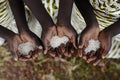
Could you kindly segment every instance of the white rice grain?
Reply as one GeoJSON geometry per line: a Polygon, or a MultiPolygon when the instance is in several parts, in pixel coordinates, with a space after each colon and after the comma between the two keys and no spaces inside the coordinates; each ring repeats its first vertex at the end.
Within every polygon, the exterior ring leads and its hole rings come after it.
{"type": "Polygon", "coordinates": [[[30,42],[25,42],[27,43],[22,43],[18,46],[18,50],[20,53],[20,54],[24,55],[28,55],[30,51],[34,51],[35,49],[35,45],[34,45],[30,42]]]}
{"type": "Polygon", "coordinates": [[[100,48],[100,44],[99,40],[97,40],[91,39],[90,41],[89,39],[88,45],[85,49],[85,54],[90,53],[88,52],[95,51],[95,52],[100,48]]]}
{"type": "Polygon", "coordinates": [[[58,47],[62,44],[66,44],[69,40],[68,37],[65,36],[61,37],[57,36],[53,36],[50,41],[50,46],[54,48],[58,47]]]}

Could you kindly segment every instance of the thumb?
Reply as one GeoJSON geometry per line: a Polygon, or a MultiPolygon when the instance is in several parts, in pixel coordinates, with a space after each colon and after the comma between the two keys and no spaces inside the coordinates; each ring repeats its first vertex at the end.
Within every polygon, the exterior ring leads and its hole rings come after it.
{"type": "Polygon", "coordinates": [[[44,54],[47,54],[49,45],[49,41],[47,39],[44,43],[44,54]]]}
{"type": "Polygon", "coordinates": [[[85,41],[81,38],[80,37],[79,44],[78,48],[83,48],[85,41]]]}
{"type": "Polygon", "coordinates": [[[75,48],[76,50],[77,48],[77,37],[76,36],[72,36],[71,41],[73,45],[75,48]]]}
{"type": "Polygon", "coordinates": [[[15,61],[18,61],[18,53],[20,52],[16,51],[16,53],[13,51],[11,51],[13,58],[15,61]]]}

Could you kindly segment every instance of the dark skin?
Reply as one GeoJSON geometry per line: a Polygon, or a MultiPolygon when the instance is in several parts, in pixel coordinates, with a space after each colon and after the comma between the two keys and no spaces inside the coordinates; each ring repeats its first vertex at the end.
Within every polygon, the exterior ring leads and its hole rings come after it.
{"type": "Polygon", "coordinates": [[[94,66],[98,65],[102,59],[104,59],[105,56],[109,51],[111,47],[112,41],[112,37],[113,37],[120,33],[120,20],[118,20],[118,21],[111,25],[106,28],[100,32],[98,38],[101,43],[100,47],[93,56],[89,57],[87,60],[88,63],[91,63],[89,62],[93,63],[94,66]]]}
{"type": "Polygon", "coordinates": [[[69,52],[70,54],[74,52],[74,49],[73,48],[76,47],[76,33],[74,29],[73,29],[71,24],[70,23],[71,18],[71,14],[73,2],[73,0],[60,0],[60,6],[58,14],[58,16],[57,27],[54,23],[50,16],[45,9],[43,4],[42,4],[41,0],[35,0],[37,1],[29,0],[23,0],[28,6],[31,10],[42,26],[43,31],[42,32],[42,39],[44,46],[45,50],[44,52],[45,54],[48,53],[52,56],[55,57],[60,57],[61,55],[59,54],[67,52],[65,53],[69,54],[67,53],[69,52]],[[53,36],[57,35],[61,37],[64,36],[68,36],[70,40],[70,45],[69,42],[67,46],[62,44],[60,47],[54,49],[50,47],[49,42],[50,44],[50,40],[52,36],[53,36]],[[40,10],[41,11],[36,10],[39,6],[40,10]],[[70,47],[69,51],[68,50],[68,46],[71,46],[73,47],[70,47]],[[66,4],[69,3],[68,5],[63,5],[66,4]],[[67,50],[64,49],[66,48],[67,50]],[[64,32],[63,30],[64,28],[64,32]],[[44,20],[41,20],[42,19],[44,20]]]}
{"type": "Polygon", "coordinates": [[[53,49],[52,47],[48,52],[49,53],[54,57],[61,57],[66,56],[67,57],[71,57],[77,47],[76,46],[76,41],[77,43],[76,39],[77,41],[76,37],[77,39],[77,34],[73,27],[72,28],[71,21],[71,16],[73,4],[73,0],[60,0],[58,13],[57,20],[57,32],[59,37],[67,36],[68,37],[70,41],[66,44],[62,44],[57,48],[53,49]]]}
{"type": "Polygon", "coordinates": [[[51,37],[57,35],[56,25],[54,23],[52,19],[46,10],[44,6],[45,5],[43,5],[41,0],[23,0],[25,3],[30,9],[41,25],[42,27],[43,32],[42,30],[42,36],[41,37],[44,47],[44,53],[46,54],[50,48],[50,43],[49,45],[51,37]]]}
{"type": "Polygon", "coordinates": [[[79,56],[86,60],[89,64],[91,62],[94,66],[98,65],[100,62],[105,56],[108,52],[110,50],[112,41],[112,37],[120,33],[120,20],[119,20],[113,24],[109,26],[100,32],[99,31],[98,24],[97,20],[93,11],[92,11],[93,9],[88,0],[84,0],[80,2],[80,0],[75,0],[75,2],[84,19],[86,23],[87,26],[86,27],[81,34],[81,36],[79,46],[78,52],[79,56]],[[84,50],[88,43],[86,42],[91,39],[99,39],[100,43],[100,47],[96,52],[92,51],[86,55],[84,54],[84,50]]]}
{"type": "MultiPolygon", "coordinates": [[[[86,60],[87,59],[87,55],[84,54],[84,50],[87,46],[88,45],[88,41],[91,39],[96,39],[94,40],[98,39],[98,36],[100,31],[98,23],[95,15],[93,11],[93,9],[91,5],[88,0],[82,0],[84,1],[76,0],[75,1],[75,3],[82,15],[86,23],[86,27],[85,28],[82,32],[80,37],[79,44],[78,49],[79,47],[78,52],[79,56],[86,60]]],[[[89,55],[91,54],[90,52],[89,55]]]]}
{"type": "MultiPolygon", "coordinates": [[[[35,50],[33,55],[29,55],[29,57],[27,56],[23,56],[22,58],[20,54],[19,56],[19,51],[17,49],[18,45],[23,42],[22,37],[21,39],[21,35],[15,33],[9,30],[2,26],[0,26],[1,34],[0,32],[0,37],[1,37],[7,40],[10,51],[11,52],[14,59],[15,60],[27,61],[28,60],[35,59],[38,54],[35,53],[40,52],[41,52],[42,48],[43,47],[39,47],[37,48],[36,46],[36,50],[35,50]]],[[[29,53],[31,54],[34,52],[29,53]]],[[[26,41],[28,41],[27,38],[26,41]]],[[[24,38],[24,40],[25,40],[25,39],[24,38]]]]}
{"type": "Polygon", "coordinates": [[[22,1],[23,0],[9,0],[9,3],[15,19],[19,34],[14,34],[14,36],[11,36],[13,37],[9,39],[9,42],[10,50],[14,55],[16,60],[26,61],[34,59],[40,54],[38,53],[42,53],[43,50],[42,49],[43,45],[41,40],[40,40],[38,36],[37,36],[32,32],[29,30],[26,19],[25,14],[24,5],[22,1]],[[25,55],[20,55],[19,51],[17,49],[20,43],[24,43],[25,42],[30,42],[37,47],[35,49],[34,51],[30,51],[29,54],[30,55],[24,56],[25,55]]]}
{"type": "Polygon", "coordinates": [[[65,45],[66,44],[62,45],[63,46],[59,49],[61,49],[62,53],[64,53],[65,56],[70,57],[71,57],[77,47],[76,48],[77,38],[77,33],[71,24],[71,16],[73,4],[74,1],[72,0],[60,0],[59,7],[58,15],[57,20],[57,26],[58,36],[60,37],[67,36],[69,38],[69,42],[65,45]]]}

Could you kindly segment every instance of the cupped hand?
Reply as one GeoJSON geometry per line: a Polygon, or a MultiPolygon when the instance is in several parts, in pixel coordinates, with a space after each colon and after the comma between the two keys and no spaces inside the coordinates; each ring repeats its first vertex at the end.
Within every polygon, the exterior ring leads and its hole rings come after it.
{"type": "Polygon", "coordinates": [[[44,54],[47,54],[48,52],[48,50],[52,50],[50,46],[50,41],[53,36],[57,35],[57,33],[56,26],[51,26],[47,28],[45,28],[47,29],[42,31],[42,36],[41,37],[44,47],[44,54]]]}
{"type": "Polygon", "coordinates": [[[95,66],[100,63],[100,62],[105,56],[109,51],[111,47],[112,39],[112,38],[109,32],[107,32],[104,30],[100,32],[99,35],[98,40],[99,38],[100,44],[100,48],[95,52],[97,53],[93,53],[94,55],[89,56],[89,58],[87,60],[88,63],[92,62],[94,66],[95,66]]]}
{"type": "Polygon", "coordinates": [[[99,25],[95,25],[89,26],[87,25],[85,29],[82,31],[79,41],[78,49],[78,53],[79,57],[81,57],[86,60],[89,54],[90,55],[94,52],[87,53],[87,56],[85,53],[85,49],[88,45],[89,40],[92,39],[97,40],[98,38],[98,37],[100,30],[98,26],[99,25]]]}
{"type": "Polygon", "coordinates": [[[28,32],[24,32],[19,34],[17,34],[12,37],[11,38],[8,42],[9,48],[13,56],[14,60],[26,61],[35,59],[39,54],[40,52],[41,54],[43,50],[43,46],[42,42],[39,37],[36,36],[33,32],[29,31],[28,32]],[[35,50],[34,51],[30,51],[28,55],[21,55],[18,50],[18,46],[22,43],[26,43],[24,42],[30,42],[35,46],[35,50]]]}
{"type": "Polygon", "coordinates": [[[62,44],[59,48],[59,53],[61,53],[66,56],[68,57],[72,57],[70,56],[74,53],[75,49],[77,49],[76,45],[77,43],[77,34],[75,30],[72,26],[73,25],[66,25],[68,26],[64,25],[58,25],[57,28],[58,36],[61,37],[65,36],[69,38],[69,40],[66,44],[62,44]]]}

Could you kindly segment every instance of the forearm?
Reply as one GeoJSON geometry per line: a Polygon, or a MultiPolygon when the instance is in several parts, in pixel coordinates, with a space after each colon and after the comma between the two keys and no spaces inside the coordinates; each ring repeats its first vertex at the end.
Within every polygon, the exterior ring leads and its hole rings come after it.
{"type": "Polygon", "coordinates": [[[8,40],[15,35],[17,35],[15,33],[7,29],[0,25],[0,37],[4,38],[4,39],[8,40]]]}
{"type": "Polygon", "coordinates": [[[98,24],[94,11],[93,13],[93,8],[89,1],[90,0],[75,0],[75,3],[77,7],[82,15],[87,25],[98,25],[98,24]]]}
{"type": "Polygon", "coordinates": [[[45,5],[43,5],[41,0],[23,0],[30,9],[34,15],[40,23],[41,24],[43,29],[45,29],[50,26],[53,26],[54,24],[54,23],[52,19],[46,10],[44,6],[45,5]]]}
{"type": "Polygon", "coordinates": [[[29,30],[26,19],[25,14],[24,4],[22,0],[9,0],[9,3],[14,16],[18,29],[18,30],[20,33],[26,31],[28,31],[29,30]]]}
{"type": "Polygon", "coordinates": [[[69,25],[71,22],[71,16],[73,4],[74,1],[72,0],[60,0],[59,7],[58,15],[57,20],[57,24],[60,25],[69,25]]]}
{"type": "Polygon", "coordinates": [[[110,34],[111,36],[112,37],[120,33],[120,20],[118,20],[118,21],[111,25],[107,27],[102,31],[104,31],[110,34]]]}

